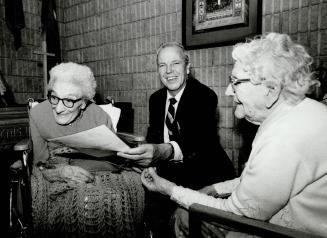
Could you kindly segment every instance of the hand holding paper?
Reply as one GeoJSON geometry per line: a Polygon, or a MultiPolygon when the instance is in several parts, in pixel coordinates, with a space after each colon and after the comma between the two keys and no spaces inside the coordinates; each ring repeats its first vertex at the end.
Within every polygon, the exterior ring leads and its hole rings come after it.
{"type": "Polygon", "coordinates": [[[169,143],[163,143],[159,144],[143,144],[135,148],[126,149],[126,150],[117,153],[118,156],[131,160],[135,161],[135,163],[144,167],[147,167],[151,165],[155,165],[159,160],[170,160],[172,157],[174,151],[172,145],[169,143]]]}
{"type": "Polygon", "coordinates": [[[115,154],[115,152],[120,151],[125,151],[131,148],[126,144],[113,132],[109,128],[103,125],[97,127],[71,135],[50,139],[49,141],[60,143],[72,148],[76,149],[83,153],[93,156],[98,157],[102,157],[115,154]]]}
{"type": "Polygon", "coordinates": [[[118,156],[131,160],[132,160],[137,164],[144,167],[148,167],[152,161],[152,160],[154,153],[154,146],[151,144],[144,144],[135,148],[131,148],[117,153],[117,157],[118,156]]]}

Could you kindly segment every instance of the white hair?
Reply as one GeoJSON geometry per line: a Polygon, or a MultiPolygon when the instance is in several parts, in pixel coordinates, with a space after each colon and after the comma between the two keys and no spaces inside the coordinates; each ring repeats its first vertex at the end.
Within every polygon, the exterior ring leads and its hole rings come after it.
{"type": "Polygon", "coordinates": [[[64,82],[68,82],[73,84],[80,88],[82,93],[82,97],[83,97],[89,100],[93,99],[95,95],[96,83],[93,73],[89,67],[85,65],[81,65],[76,63],[70,62],[62,63],[53,67],[50,71],[50,80],[48,86],[48,91],[52,91],[54,83],[64,80],[64,82]]]}
{"type": "Polygon", "coordinates": [[[289,36],[285,34],[273,33],[269,33],[256,38],[248,42],[235,45],[232,54],[233,59],[245,65],[246,69],[250,74],[252,83],[257,84],[265,80],[268,85],[269,82],[274,83],[278,83],[282,89],[282,94],[285,98],[292,99],[296,101],[301,100],[309,90],[312,83],[311,65],[313,61],[311,56],[310,56],[302,45],[293,42],[289,36]]]}

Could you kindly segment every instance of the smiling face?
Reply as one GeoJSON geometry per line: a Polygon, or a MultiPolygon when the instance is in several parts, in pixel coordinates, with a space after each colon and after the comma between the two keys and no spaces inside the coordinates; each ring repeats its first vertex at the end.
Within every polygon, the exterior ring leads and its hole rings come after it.
{"type": "Polygon", "coordinates": [[[185,63],[185,58],[181,49],[176,46],[169,46],[164,48],[159,52],[158,57],[158,68],[159,76],[161,81],[167,88],[171,95],[175,96],[186,84],[187,76],[189,72],[190,65],[185,63]]]}
{"type": "MultiPolygon", "coordinates": [[[[54,117],[56,122],[61,125],[65,125],[69,124],[75,120],[80,114],[81,110],[82,110],[86,107],[86,103],[85,100],[81,100],[74,103],[73,107],[69,108],[64,105],[62,100],[59,100],[58,104],[56,105],[52,105],[52,109],[54,117]]],[[[60,81],[60,84],[59,82],[55,82],[52,89],[51,95],[55,96],[62,99],[70,99],[74,100],[79,99],[82,97],[82,93],[79,87],[71,83],[60,81]]]]}
{"type": "MultiPolygon", "coordinates": [[[[229,84],[226,90],[226,95],[233,96],[236,104],[235,117],[240,119],[244,118],[250,122],[254,124],[261,124],[266,117],[268,113],[268,109],[266,106],[266,100],[268,91],[266,87],[262,84],[254,84],[249,81],[248,82],[244,82],[234,85],[229,84]]],[[[232,71],[232,76],[238,79],[246,79],[250,78],[250,74],[244,69],[244,65],[236,62],[232,71]]]]}

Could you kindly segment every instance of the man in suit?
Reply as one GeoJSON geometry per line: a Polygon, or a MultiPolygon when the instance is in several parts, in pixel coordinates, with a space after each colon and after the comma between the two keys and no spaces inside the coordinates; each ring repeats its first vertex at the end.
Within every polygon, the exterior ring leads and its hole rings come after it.
{"type": "MultiPolygon", "coordinates": [[[[152,94],[149,101],[149,126],[147,136],[147,144],[122,152],[117,155],[133,160],[140,165],[156,167],[159,174],[163,177],[183,186],[195,189],[199,189],[207,185],[234,178],[234,170],[230,160],[221,146],[217,134],[217,128],[216,111],[218,100],[215,92],[191,76],[189,59],[182,45],[176,42],[169,42],[161,45],[157,52],[157,63],[159,76],[164,87],[152,94]]],[[[176,207],[166,198],[153,194],[149,194],[151,207],[149,211],[158,216],[166,213],[168,218],[176,207]]],[[[164,232],[169,229],[160,223],[151,227],[156,237],[158,233],[163,232],[162,237],[169,237],[164,232]]],[[[161,220],[157,217],[149,221],[161,220]]]]}

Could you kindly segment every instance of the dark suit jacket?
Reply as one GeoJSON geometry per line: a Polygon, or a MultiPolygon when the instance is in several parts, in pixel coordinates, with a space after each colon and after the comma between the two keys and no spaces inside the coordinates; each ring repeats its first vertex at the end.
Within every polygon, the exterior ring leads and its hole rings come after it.
{"type": "MultiPolygon", "coordinates": [[[[183,163],[161,162],[158,166],[158,173],[162,176],[180,185],[194,189],[198,189],[211,184],[229,179],[234,178],[234,170],[230,160],[221,146],[217,134],[217,128],[216,111],[218,100],[216,94],[209,88],[201,83],[197,80],[190,77],[187,82],[186,87],[179,102],[175,118],[178,122],[180,127],[180,135],[177,142],[181,149],[184,156],[183,163]]],[[[163,136],[165,113],[165,106],[167,94],[167,88],[162,88],[151,95],[149,102],[149,126],[147,136],[147,143],[164,143],[164,134],[163,136]]]]}

